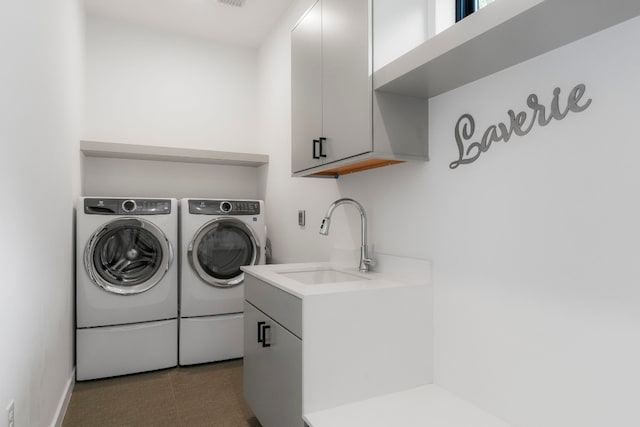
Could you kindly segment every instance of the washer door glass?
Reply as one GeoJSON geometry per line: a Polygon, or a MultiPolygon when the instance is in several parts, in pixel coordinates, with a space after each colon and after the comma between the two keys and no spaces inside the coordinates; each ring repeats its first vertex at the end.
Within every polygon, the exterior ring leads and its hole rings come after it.
{"type": "Polygon", "coordinates": [[[155,286],[162,278],[170,266],[173,256],[171,245],[167,238],[157,226],[145,220],[134,218],[124,218],[110,222],[94,233],[87,245],[85,252],[85,267],[92,280],[98,285],[108,291],[119,294],[135,294],[143,292],[155,286]]]}
{"type": "Polygon", "coordinates": [[[242,283],[245,274],[240,270],[240,266],[253,265],[259,257],[259,245],[253,231],[244,223],[236,218],[222,217],[209,222],[199,229],[189,247],[188,254],[189,260],[197,275],[205,282],[212,285],[222,287],[229,287],[242,283]]]}

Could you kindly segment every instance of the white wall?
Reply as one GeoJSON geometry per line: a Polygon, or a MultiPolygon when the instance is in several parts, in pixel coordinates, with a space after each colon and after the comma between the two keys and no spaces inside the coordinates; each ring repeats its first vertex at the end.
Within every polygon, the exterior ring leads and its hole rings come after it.
{"type": "MultiPolygon", "coordinates": [[[[257,115],[258,53],[256,49],[220,44],[208,39],[172,33],[159,29],[88,15],[86,27],[86,110],[84,139],[124,143],[255,153],[258,149],[257,115]]],[[[171,197],[258,198],[260,170],[256,168],[189,163],[92,158],[83,158],[83,196],[171,197]]]]}
{"type": "Polygon", "coordinates": [[[15,426],[49,426],[55,423],[66,393],[73,379],[73,258],[74,202],[79,192],[79,152],[82,75],[82,8],[77,0],[36,0],[27,2],[12,2],[4,4],[0,20],[0,49],[2,53],[0,71],[0,139],[2,147],[0,182],[3,205],[0,226],[0,269],[2,273],[0,323],[0,426],[7,425],[6,408],[10,400],[15,400],[15,426]]]}
{"type": "Polygon", "coordinates": [[[373,70],[377,70],[407,52],[418,46],[430,38],[445,30],[455,23],[455,2],[451,0],[373,0],[373,70]]]}
{"type": "Polygon", "coordinates": [[[640,203],[636,196],[640,174],[634,160],[640,155],[640,146],[635,141],[640,87],[634,83],[640,69],[640,58],[634,41],[640,37],[639,18],[431,101],[431,163],[422,177],[424,204],[428,209],[425,239],[427,255],[434,260],[436,291],[436,381],[520,426],[640,426],[640,416],[634,408],[638,395],[636,385],[640,380],[640,341],[632,339],[640,328],[640,301],[638,249],[640,203]],[[592,105],[585,111],[535,129],[527,136],[512,139],[508,144],[496,144],[475,163],[449,171],[447,164],[454,159],[453,126],[461,113],[472,112],[481,129],[506,117],[507,109],[523,110],[526,96],[535,92],[549,105],[553,88],[560,87],[565,95],[577,83],[585,83],[592,105]]]}
{"type": "Polygon", "coordinates": [[[429,22],[430,12],[429,8],[435,11],[435,0],[402,0],[400,8],[398,0],[373,0],[373,7],[375,12],[373,16],[374,39],[373,50],[374,63],[373,67],[375,71],[428,39],[430,26],[435,27],[435,22],[429,22]]]}
{"type": "Polygon", "coordinates": [[[257,53],[255,49],[225,45],[207,39],[181,35],[90,15],[87,20],[86,43],[86,117],[83,139],[138,144],[210,149],[223,151],[252,152],[257,143],[257,53]]]}
{"type": "MultiPolygon", "coordinates": [[[[324,258],[339,237],[332,234],[325,242],[315,235],[318,222],[331,199],[339,195],[353,196],[364,204],[370,217],[370,240],[379,252],[433,260],[435,295],[435,382],[519,427],[555,427],[640,426],[640,418],[635,409],[640,371],[640,342],[635,338],[640,328],[639,250],[640,214],[637,186],[640,179],[636,161],[640,154],[636,127],[640,89],[636,82],[640,66],[635,40],[640,37],[640,20],[635,20],[430,100],[430,162],[392,166],[342,177],[337,181],[289,178],[290,134],[288,31],[310,1],[300,1],[289,19],[268,39],[261,52],[261,111],[274,93],[287,94],[270,108],[262,124],[272,161],[265,174],[268,220],[279,262],[324,258]],[[548,105],[555,86],[565,95],[578,83],[584,83],[593,102],[587,110],[532,130],[528,135],[495,144],[475,162],[452,171],[447,165],[458,157],[453,129],[460,115],[471,112],[477,123],[476,135],[492,124],[507,120],[507,110],[522,111],[528,94],[535,93],[548,105]],[[293,215],[298,207],[307,207],[308,230],[298,229],[293,215]]],[[[351,219],[340,234],[354,235],[359,225],[351,219]]]]}

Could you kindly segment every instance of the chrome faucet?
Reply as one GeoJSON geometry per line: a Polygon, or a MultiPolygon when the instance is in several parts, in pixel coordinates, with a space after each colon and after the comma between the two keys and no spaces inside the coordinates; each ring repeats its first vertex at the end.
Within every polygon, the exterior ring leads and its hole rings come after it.
{"type": "Polygon", "coordinates": [[[367,236],[367,220],[365,211],[362,205],[358,202],[349,198],[341,198],[332,203],[328,209],[322,221],[319,233],[323,235],[328,235],[330,224],[332,214],[336,207],[343,204],[349,204],[355,206],[359,211],[361,218],[361,246],[360,253],[359,272],[368,272],[370,267],[374,265],[374,261],[368,257],[367,236]]]}

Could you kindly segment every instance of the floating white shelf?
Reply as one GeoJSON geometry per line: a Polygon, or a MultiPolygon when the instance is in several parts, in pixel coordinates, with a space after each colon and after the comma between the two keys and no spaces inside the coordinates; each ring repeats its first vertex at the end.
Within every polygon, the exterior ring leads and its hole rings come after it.
{"type": "Polygon", "coordinates": [[[374,89],[397,94],[429,98],[459,87],[527,60],[627,20],[640,15],[640,0],[497,0],[464,19],[383,67],[374,73],[374,89]]]}
{"type": "Polygon", "coordinates": [[[80,151],[90,157],[98,157],[147,160],[155,160],[176,162],[199,163],[242,166],[251,167],[258,167],[269,163],[269,156],[264,154],[243,153],[180,148],[157,146],[140,145],[93,141],[80,141],[80,151]]]}

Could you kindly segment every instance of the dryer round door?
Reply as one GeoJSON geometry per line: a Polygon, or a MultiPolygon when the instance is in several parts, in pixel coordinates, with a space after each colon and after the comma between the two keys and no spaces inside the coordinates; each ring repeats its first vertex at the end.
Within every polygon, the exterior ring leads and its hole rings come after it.
{"type": "Polygon", "coordinates": [[[240,266],[254,265],[260,257],[260,246],[259,241],[253,230],[240,220],[232,217],[221,217],[208,222],[198,230],[188,247],[188,261],[201,280],[208,284],[219,287],[231,287],[242,283],[244,279],[244,274],[241,270],[240,266]]]}
{"type": "Polygon", "coordinates": [[[85,249],[84,256],[85,268],[91,280],[97,285],[109,292],[124,295],[139,294],[152,288],[162,279],[172,263],[173,257],[173,250],[171,244],[163,232],[154,224],[146,220],[135,218],[121,218],[110,222],[98,229],[90,238],[85,249]]]}

